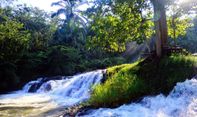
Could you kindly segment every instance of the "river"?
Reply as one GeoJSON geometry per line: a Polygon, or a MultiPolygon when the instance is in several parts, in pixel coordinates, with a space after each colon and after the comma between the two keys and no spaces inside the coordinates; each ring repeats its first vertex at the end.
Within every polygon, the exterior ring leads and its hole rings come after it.
{"type": "MultiPolygon", "coordinates": [[[[0,117],[58,117],[64,113],[64,108],[83,102],[89,98],[91,93],[92,86],[96,84],[100,83],[103,78],[103,70],[94,71],[81,74],[75,75],[71,77],[63,77],[60,79],[50,80],[43,82],[43,78],[39,78],[38,80],[29,82],[24,86],[22,90],[12,92],[8,94],[0,95],[0,117]],[[40,84],[39,87],[36,85],[40,84]]],[[[117,108],[110,109],[110,108],[91,109],[87,111],[84,117],[197,117],[197,82],[196,78],[194,78],[177,84],[167,97],[161,94],[156,96],[150,96],[144,97],[142,101],[135,103],[125,104],[117,108]]],[[[82,116],[81,114],[77,116],[82,116]]]]}

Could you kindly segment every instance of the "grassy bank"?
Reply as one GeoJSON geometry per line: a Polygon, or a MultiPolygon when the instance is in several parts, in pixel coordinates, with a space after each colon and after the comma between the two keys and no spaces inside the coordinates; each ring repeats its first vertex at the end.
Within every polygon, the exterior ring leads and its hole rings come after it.
{"type": "Polygon", "coordinates": [[[177,82],[181,82],[188,78],[192,78],[193,75],[197,74],[197,57],[192,56],[188,55],[189,56],[181,55],[173,55],[164,57],[159,61],[154,59],[150,59],[140,60],[132,64],[125,64],[118,66],[111,67],[107,69],[107,78],[108,78],[104,84],[100,84],[94,87],[92,95],[88,103],[94,107],[114,107],[122,104],[132,102],[130,101],[135,101],[146,95],[154,95],[159,93],[163,93],[166,94],[175,86],[177,82]]]}

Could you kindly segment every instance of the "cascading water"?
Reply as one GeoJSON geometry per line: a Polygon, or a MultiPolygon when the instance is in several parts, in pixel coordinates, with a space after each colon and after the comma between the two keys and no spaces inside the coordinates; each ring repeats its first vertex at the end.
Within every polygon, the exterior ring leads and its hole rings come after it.
{"type": "Polygon", "coordinates": [[[51,80],[44,82],[42,81],[45,81],[41,78],[35,81],[32,81],[28,83],[24,86],[23,90],[17,91],[10,94],[0,95],[0,117],[55,117],[62,114],[64,108],[84,101],[88,99],[90,95],[90,90],[92,86],[100,82],[103,77],[103,74],[104,70],[99,70],[95,71],[82,74],[76,75],[70,78],[62,77],[62,79],[56,80],[51,80]],[[28,93],[30,92],[35,92],[33,93],[28,93]]]}
{"type": "Polygon", "coordinates": [[[82,116],[89,117],[197,117],[197,79],[192,79],[190,80],[186,80],[185,82],[177,84],[172,91],[167,97],[163,95],[160,95],[152,97],[146,97],[139,103],[134,103],[126,105],[123,105],[117,108],[113,109],[106,108],[102,108],[94,110],[91,110],[85,114],[88,114],[82,116]]]}
{"type": "MultiPolygon", "coordinates": [[[[82,74],[76,75],[72,77],[62,77],[57,80],[52,80],[46,81],[46,79],[41,78],[35,81],[31,81],[24,86],[23,90],[17,91],[10,94],[0,95],[0,117],[58,117],[64,113],[65,107],[71,106],[79,103],[84,101],[88,99],[90,95],[90,90],[93,85],[98,83],[102,81],[103,75],[104,70],[95,71],[82,74]],[[35,93],[28,93],[33,92],[35,93]]],[[[146,97],[139,103],[132,103],[127,105],[123,105],[119,107],[114,109],[106,108],[102,108],[94,110],[90,110],[85,113],[86,115],[79,114],[76,116],[93,117],[197,117],[197,79],[193,78],[195,79],[187,80],[182,83],[178,83],[174,88],[171,93],[167,96],[162,95],[158,95],[153,97],[146,97]]]]}

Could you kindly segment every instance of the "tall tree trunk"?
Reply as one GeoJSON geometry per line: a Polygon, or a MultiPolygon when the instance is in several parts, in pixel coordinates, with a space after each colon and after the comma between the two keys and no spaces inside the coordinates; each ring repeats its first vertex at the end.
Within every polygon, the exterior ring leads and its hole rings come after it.
{"type": "Polygon", "coordinates": [[[156,53],[158,57],[161,57],[162,55],[162,49],[167,46],[167,27],[166,14],[164,0],[151,0],[152,3],[154,8],[154,20],[155,24],[156,36],[156,53]]]}

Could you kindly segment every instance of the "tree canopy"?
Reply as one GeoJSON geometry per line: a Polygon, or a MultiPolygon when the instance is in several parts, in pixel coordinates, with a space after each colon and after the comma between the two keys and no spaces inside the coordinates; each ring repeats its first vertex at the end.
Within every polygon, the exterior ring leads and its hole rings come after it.
{"type": "MultiPolygon", "coordinates": [[[[153,23],[149,20],[143,17],[143,15],[142,11],[143,7],[138,7],[141,6],[146,6],[146,4],[136,2],[128,3],[125,2],[121,3],[111,4],[106,9],[104,5],[103,8],[100,8],[101,13],[95,14],[95,12],[91,12],[91,17],[93,21],[91,24],[89,40],[90,45],[92,45],[96,47],[100,47],[99,46],[105,50],[110,51],[117,51],[121,52],[125,50],[125,46],[127,42],[134,41],[138,41],[136,42],[141,43],[146,39],[150,38],[153,32],[151,28],[153,28],[153,23]]],[[[149,17],[151,16],[147,16],[145,17],[149,17]]]]}
{"type": "Polygon", "coordinates": [[[28,31],[24,30],[23,31],[24,25],[21,23],[16,21],[18,20],[14,19],[11,19],[11,18],[4,15],[2,15],[6,13],[6,10],[0,9],[0,20],[1,18],[0,25],[0,48],[1,46],[0,53],[0,59],[3,60],[13,61],[17,60],[18,57],[21,56],[22,53],[29,48],[30,37],[30,33],[28,31]]]}
{"type": "Polygon", "coordinates": [[[134,61],[141,55],[141,50],[146,53],[147,52],[146,47],[152,44],[152,45],[156,46],[150,49],[160,57],[166,46],[170,46],[174,44],[184,47],[193,52],[195,52],[196,34],[196,22],[195,18],[196,8],[196,1],[192,0],[188,3],[180,2],[174,2],[174,0],[90,0],[61,0],[52,4],[60,7],[55,13],[48,13],[35,7],[30,7],[26,5],[19,5],[11,6],[12,0],[7,1],[0,1],[0,71],[0,77],[5,78],[5,83],[7,78],[15,77],[16,83],[19,81],[24,82],[38,76],[65,75],[71,75],[75,73],[97,69],[103,69],[109,66],[134,61]],[[80,5],[90,5],[86,10],[81,10],[80,5]],[[124,55],[131,52],[132,57],[124,55]],[[9,72],[4,72],[5,70],[13,72],[11,77],[9,72]],[[143,48],[141,49],[135,49],[138,51],[133,52],[133,48],[143,48]],[[62,14],[66,17],[57,17],[62,14]]]}

